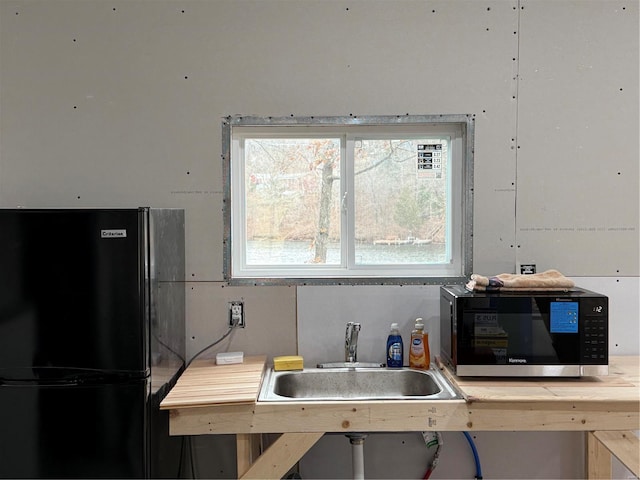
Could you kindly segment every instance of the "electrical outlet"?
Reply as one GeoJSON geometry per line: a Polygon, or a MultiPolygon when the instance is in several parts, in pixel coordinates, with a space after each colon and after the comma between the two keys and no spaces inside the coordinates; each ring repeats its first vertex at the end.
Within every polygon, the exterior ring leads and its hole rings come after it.
{"type": "Polygon", "coordinates": [[[229,303],[229,327],[236,327],[245,328],[244,305],[244,301],[233,301],[229,303]]]}

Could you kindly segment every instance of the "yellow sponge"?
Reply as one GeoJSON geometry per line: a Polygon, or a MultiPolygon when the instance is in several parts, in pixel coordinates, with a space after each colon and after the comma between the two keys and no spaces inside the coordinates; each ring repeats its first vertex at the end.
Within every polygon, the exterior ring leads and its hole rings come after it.
{"type": "Polygon", "coordinates": [[[295,370],[303,370],[303,356],[280,356],[278,357],[274,357],[274,371],[295,370]]]}

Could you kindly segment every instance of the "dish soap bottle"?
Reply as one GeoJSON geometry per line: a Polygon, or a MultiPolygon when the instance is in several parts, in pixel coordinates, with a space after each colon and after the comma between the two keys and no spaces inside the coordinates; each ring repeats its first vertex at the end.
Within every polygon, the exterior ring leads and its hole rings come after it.
{"type": "Polygon", "coordinates": [[[411,368],[422,369],[429,369],[430,365],[430,352],[429,347],[428,332],[425,332],[424,326],[422,318],[416,318],[414,329],[411,334],[411,339],[409,357],[409,365],[411,368]]]}
{"type": "Polygon", "coordinates": [[[397,323],[392,323],[389,335],[387,339],[387,358],[386,362],[388,367],[393,368],[403,368],[403,343],[401,335],[400,335],[397,323]]]}

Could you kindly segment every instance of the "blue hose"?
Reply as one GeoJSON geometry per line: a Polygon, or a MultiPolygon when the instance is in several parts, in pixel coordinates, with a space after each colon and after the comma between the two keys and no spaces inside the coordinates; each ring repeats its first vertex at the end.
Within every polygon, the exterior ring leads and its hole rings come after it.
{"type": "Polygon", "coordinates": [[[473,453],[476,469],[476,474],[475,478],[478,480],[482,480],[483,476],[482,477],[482,472],[481,465],[479,457],[476,446],[471,436],[468,432],[462,432],[467,440],[470,446],[473,453]]]}

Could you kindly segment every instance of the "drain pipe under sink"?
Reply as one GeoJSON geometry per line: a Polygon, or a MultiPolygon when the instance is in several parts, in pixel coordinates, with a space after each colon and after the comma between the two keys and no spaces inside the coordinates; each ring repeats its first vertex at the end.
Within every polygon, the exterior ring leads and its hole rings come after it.
{"type": "Polygon", "coordinates": [[[349,439],[352,446],[352,462],[353,480],[364,480],[364,441],[368,434],[356,433],[345,434],[349,439]]]}

